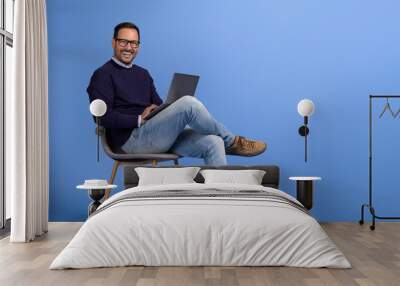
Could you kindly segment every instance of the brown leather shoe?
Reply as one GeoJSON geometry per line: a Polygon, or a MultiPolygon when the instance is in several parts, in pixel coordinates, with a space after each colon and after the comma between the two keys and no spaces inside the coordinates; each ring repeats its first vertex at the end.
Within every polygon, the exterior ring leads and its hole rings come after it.
{"type": "Polygon", "coordinates": [[[226,149],[226,154],[229,155],[250,156],[254,156],[258,155],[262,153],[266,150],[267,144],[261,141],[250,140],[245,138],[241,136],[235,136],[234,142],[231,146],[226,149]]]}

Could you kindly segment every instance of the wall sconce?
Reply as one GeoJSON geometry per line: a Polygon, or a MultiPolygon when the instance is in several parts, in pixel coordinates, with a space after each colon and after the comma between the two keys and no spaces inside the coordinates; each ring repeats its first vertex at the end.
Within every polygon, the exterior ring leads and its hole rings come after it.
{"type": "Polygon", "coordinates": [[[92,115],[95,116],[96,120],[96,125],[97,125],[96,129],[97,139],[97,162],[99,162],[99,118],[105,114],[107,110],[107,106],[105,102],[103,100],[97,99],[92,101],[89,108],[92,115]]]}
{"type": "Polygon", "coordinates": [[[314,104],[311,100],[307,99],[303,99],[298,103],[297,108],[299,114],[303,117],[304,117],[304,125],[300,127],[298,131],[300,135],[304,137],[305,139],[305,162],[307,162],[307,137],[309,133],[308,122],[308,118],[313,114],[314,110],[315,109],[314,104]]]}

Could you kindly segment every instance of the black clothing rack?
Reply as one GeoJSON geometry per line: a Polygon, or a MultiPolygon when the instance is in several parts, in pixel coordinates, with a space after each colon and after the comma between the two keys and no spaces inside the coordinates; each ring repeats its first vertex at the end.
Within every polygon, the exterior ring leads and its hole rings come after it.
{"type": "Polygon", "coordinates": [[[372,225],[370,225],[370,229],[373,230],[375,229],[375,219],[386,220],[393,220],[400,219],[400,217],[396,217],[378,216],[373,206],[372,193],[373,188],[372,185],[373,174],[372,155],[372,110],[373,100],[376,99],[400,98],[400,95],[370,95],[369,98],[369,200],[368,204],[363,204],[361,207],[361,219],[359,222],[361,225],[364,224],[364,211],[365,207],[369,208],[372,219],[372,225]]]}

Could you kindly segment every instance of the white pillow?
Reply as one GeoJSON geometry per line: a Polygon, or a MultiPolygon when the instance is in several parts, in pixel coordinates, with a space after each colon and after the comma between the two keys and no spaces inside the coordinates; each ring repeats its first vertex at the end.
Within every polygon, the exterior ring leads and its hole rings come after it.
{"type": "Polygon", "coordinates": [[[195,183],[194,179],[201,168],[197,167],[193,167],[171,168],[156,168],[136,167],[135,170],[139,177],[138,187],[139,186],[157,185],[174,184],[195,183]]]}
{"type": "Polygon", "coordinates": [[[261,185],[264,176],[266,172],[261,170],[222,170],[208,169],[200,171],[205,180],[205,183],[227,183],[244,184],[257,185],[261,185]]]}

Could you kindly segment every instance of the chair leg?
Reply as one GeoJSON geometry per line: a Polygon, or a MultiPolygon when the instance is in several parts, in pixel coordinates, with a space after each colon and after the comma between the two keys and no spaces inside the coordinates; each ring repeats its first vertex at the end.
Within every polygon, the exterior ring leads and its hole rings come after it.
{"type": "Polygon", "coordinates": [[[157,160],[152,160],[152,165],[153,167],[157,166],[157,162],[158,164],[157,160]]]}
{"type": "MultiPolygon", "coordinates": [[[[115,161],[113,166],[111,176],[108,182],[109,184],[113,184],[120,162],[119,161],[115,161]]],[[[104,199],[105,200],[109,198],[109,196],[111,189],[106,189],[104,199]]]]}

